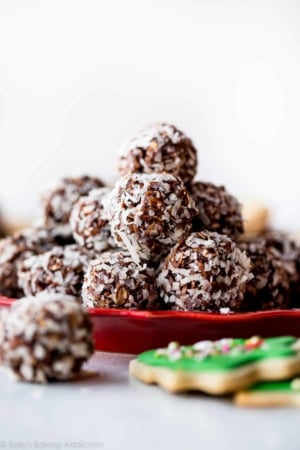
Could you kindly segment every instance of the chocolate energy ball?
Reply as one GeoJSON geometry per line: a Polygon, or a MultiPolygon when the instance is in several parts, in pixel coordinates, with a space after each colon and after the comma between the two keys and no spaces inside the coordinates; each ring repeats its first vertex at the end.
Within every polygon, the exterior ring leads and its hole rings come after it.
{"type": "Polygon", "coordinates": [[[271,246],[263,236],[245,238],[240,241],[238,245],[245,252],[251,261],[251,269],[254,276],[253,279],[248,281],[245,296],[245,308],[251,310],[264,310],[280,308],[285,308],[290,305],[291,297],[291,280],[289,264],[286,264],[275,248],[271,246]]]}
{"type": "Polygon", "coordinates": [[[69,223],[72,208],[81,196],[86,195],[93,189],[105,186],[99,178],[87,176],[82,176],[75,178],[67,177],[62,179],[48,188],[42,195],[41,222],[42,225],[55,231],[57,235],[71,235],[71,231],[69,223]]]}
{"type": "Polygon", "coordinates": [[[34,255],[42,254],[52,248],[56,243],[55,239],[50,231],[42,228],[31,228],[13,234],[13,235],[0,240],[0,294],[8,297],[17,298],[21,297],[24,294],[18,283],[17,268],[27,258],[34,255]]]}
{"type": "Polygon", "coordinates": [[[111,231],[118,247],[127,249],[136,263],[147,261],[151,264],[155,264],[176,243],[191,230],[193,218],[196,212],[193,201],[182,182],[181,179],[170,174],[164,173],[162,174],[132,174],[122,178],[112,192],[110,209],[111,217],[111,231]]]}
{"type": "Polygon", "coordinates": [[[175,246],[160,267],[157,280],[160,297],[171,309],[190,311],[197,310],[214,312],[235,311],[241,310],[247,281],[251,278],[250,267],[250,260],[229,237],[217,233],[204,230],[200,232],[194,232],[175,246]]]}
{"type": "Polygon", "coordinates": [[[289,273],[292,281],[296,281],[300,276],[297,270],[297,263],[300,253],[300,246],[295,240],[290,238],[286,233],[278,231],[273,230],[269,230],[263,234],[263,238],[265,239],[267,247],[274,255],[276,257],[282,260],[288,273],[289,273]]]}
{"type": "Polygon", "coordinates": [[[45,383],[53,380],[67,380],[73,378],[80,370],[83,364],[93,353],[92,325],[89,316],[83,309],[75,298],[68,296],[50,294],[52,295],[25,298],[18,301],[7,311],[1,315],[0,324],[0,353],[2,363],[8,367],[18,380],[30,382],[45,383]]]}
{"type": "Polygon", "coordinates": [[[112,251],[102,253],[98,258],[92,261],[85,275],[82,292],[82,300],[85,307],[107,308],[150,309],[156,308],[157,294],[155,275],[154,269],[150,268],[146,264],[138,265],[133,261],[129,253],[125,251],[112,251]]]}
{"type": "Polygon", "coordinates": [[[198,213],[194,220],[194,231],[200,231],[205,229],[227,235],[235,240],[243,231],[243,223],[241,210],[241,206],[235,197],[229,194],[226,190],[224,186],[217,186],[211,183],[205,182],[196,182],[191,185],[191,195],[195,203],[198,213]]]}
{"type": "Polygon", "coordinates": [[[195,176],[197,169],[197,152],[190,138],[174,126],[164,123],[159,123],[150,126],[142,130],[135,136],[126,142],[120,151],[119,164],[119,170],[122,175],[130,173],[160,173],[165,172],[170,173],[181,178],[185,184],[190,184],[195,176]]]}
{"type": "Polygon", "coordinates": [[[110,224],[107,215],[105,204],[106,199],[111,194],[111,189],[107,188],[93,189],[87,196],[81,197],[75,205],[71,214],[70,223],[74,238],[78,244],[83,246],[96,252],[100,252],[110,248],[115,247],[115,242],[111,234],[110,224]]]}
{"type": "Polygon", "coordinates": [[[281,260],[289,277],[291,290],[292,301],[292,305],[296,307],[300,307],[300,246],[297,241],[289,237],[287,233],[273,230],[269,230],[262,235],[265,239],[269,250],[273,255],[281,260]]]}
{"type": "Polygon", "coordinates": [[[41,255],[32,257],[24,261],[18,270],[19,284],[23,289],[26,296],[36,295],[41,292],[56,293],[68,295],[80,296],[84,273],[92,256],[87,250],[76,245],[62,247],[55,247],[49,251],[41,255]]]}

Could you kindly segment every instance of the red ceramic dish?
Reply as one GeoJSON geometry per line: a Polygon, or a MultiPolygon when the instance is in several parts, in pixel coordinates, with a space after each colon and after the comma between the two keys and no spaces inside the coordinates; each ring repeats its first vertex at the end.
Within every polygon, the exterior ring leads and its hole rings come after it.
{"type": "MultiPolygon", "coordinates": [[[[173,339],[183,344],[190,344],[203,339],[218,339],[226,337],[239,337],[244,338],[256,335],[267,337],[283,335],[292,335],[300,337],[300,310],[283,310],[224,315],[214,313],[162,311],[156,312],[106,309],[94,309],[90,308],[89,312],[93,322],[96,349],[102,351],[137,354],[148,349],[165,346],[173,339]]],[[[0,297],[0,308],[9,307],[14,300],[0,297]]]]}

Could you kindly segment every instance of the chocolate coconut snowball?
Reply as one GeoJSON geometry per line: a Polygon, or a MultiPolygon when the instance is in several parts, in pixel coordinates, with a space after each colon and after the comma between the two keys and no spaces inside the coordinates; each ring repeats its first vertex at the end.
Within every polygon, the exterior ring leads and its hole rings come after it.
{"type": "Polygon", "coordinates": [[[181,178],[185,184],[190,184],[195,176],[197,169],[197,152],[191,140],[182,132],[172,125],[164,123],[160,123],[149,126],[142,130],[135,136],[127,141],[121,149],[119,160],[119,170],[122,175],[130,173],[159,173],[166,172],[172,174],[181,178]]]}
{"type": "Polygon", "coordinates": [[[264,310],[289,307],[291,300],[291,282],[294,272],[293,264],[289,261],[284,261],[283,257],[275,246],[275,241],[272,246],[270,240],[269,242],[262,236],[246,238],[240,241],[238,245],[245,252],[251,261],[251,269],[254,276],[253,279],[248,281],[246,289],[245,300],[245,308],[251,310],[264,310]]]}
{"type": "Polygon", "coordinates": [[[72,208],[81,196],[86,195],[93,189],[105,186],[99,178],[87,176],[82,176],[80,177],[67,177],[60,180],[56,183],[46,189],[42,196],[41,215],[41,225],[54,230],[57,235],[66,236],[71,236],[71,231],[69,223],[72,208]]]}
{"type": "Polygon", "coordinates": [[[110,206],[111,222],[111,230],[117,246],[128,250],[133,260],[137,263],[141,261],[148,261],[150,265],[157,263],[167,251],[191,230],[193,218],[196,212],[193,202],[180,178],[166,173],[161,174],[132,174],[122,178],[117,184],[112,193],[110,206]]]}
{"type": "Polygon", "coordinates": [[[8,310],[2,313],[0,320],[0,352],[1,362],[8,367],[17,379],[29,382],[45,383],[53,380],[67,380],[73,378],[80,370],[83,364],[93,353],[92,325],[89,316],[74,297],[59,295],[48,294],[35,297],[24,298],[18,301],[8,310]]]}
{"type": "Polygon", "coordinates": [[[70,223],[73,235],[78,244],[96,252],[100,252],[116,246],[115,242],[111,234],[110,224],[107,215],[105,203],[111,192],[111,188],[100,188],[90,191],[88,195],[80,198],[75,205],[71,214],[70,223]]]}
{"type": "Polygon", "coordinates": [[[194,232],[175,246],[160,267],[157,280],[158,288],[161,299],[172,309],[190,311],[197,310],[215,312],[233,312],[241,310],[247,281],[251,278],[249,258],[237,246],[229,237],[217,233],[204,230],[200,232],[194,232]]]}
{"type": "Polygon", "coordinates": [[[288,273],[290,285],[292,306],[296,307],[300,307],[300,245],[286,233],[284,232],[273,230],[268,230],[263,235],[269,250],[273,255],[281,260],[287,273],[288,273]]]}
{"type": "Polygon", "coordinates": [[[85,307],[107,308],[150,309],[156,308],[157,300],[157,289],[154,269],[150,268],[145,264],[137,265],[132,259],[130,255],[127,251],[112,251],[104,252],[92,261],[85,275],[82,292],[82,300],[85,307]]]}
{"type": "Polygon", "coordinates": [[[273,230],[269,230],[263,234],[263,237],[266,241],[267,246],[274,256],[282,260],[286,270],[289,274],[291,283],[299,282],[300,278],[300,274],[298,270],[298,266],[300,255],[300,247],[298,243],[293,239],[289,237],[287,233],[282,232],[273,230]]]}
{"type": "Polygon", "coordinates": [[[36,295],[44,291],[50,293],[58,293],[68,295],[80,296],[83,280],[84,273],[92,256],[87,250],[76,245],[62,247],[55,247],[49,251],[41,255],[32,257],[24,261],[20,266],[18,271],[19,283],[23,289],[26,296],[36,295]]]}
{"type": "Polygon", "coordinates": [[[243,231],[243,223],[241,211],[241,206],[235,197],[228,193],[224,186],[217,186],[211,183],[205,182],[194,182],[191,187],[191,195],[199,212],[194,219],[194,231],[200,231],[205,229],[227,235],[235,240],[243,231]]]}
{"type": "Polygon", "coordinates": [[[11,236],[5,238],[0,241],[0,294],[8,297],[17,298],[22,296],[23,292],[18,283],[18,277],[17,273],[18,267],[25,259],[31,256],[41,254],[52,248],[56,243],[55,239],[50,231],[42,228],[32,228],[15,233],[11,236]]]}

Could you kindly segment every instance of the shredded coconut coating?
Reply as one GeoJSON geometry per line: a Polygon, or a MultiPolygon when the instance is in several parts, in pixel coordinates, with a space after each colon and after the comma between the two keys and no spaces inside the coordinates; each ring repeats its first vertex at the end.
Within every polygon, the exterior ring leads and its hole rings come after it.
{"type": "Polygon", "coordinates": [[[283,260],[282,256],[275,246],[271,245],[271,241],[268,242],[263,236],[245,238],[238,243],[239,247],[247,254],[251,261],[251,269],[254,276],[247,284],[245,299],[245,307],[250,310],[267,310],[272,309],[285,308],[289,306],[291,301],[291,263],[283,260]]]}
{"type": "Polygon", "coordinates": [[[107,216],[106,205],[106,200],[111,192],[111,188],[100,188],[90,191],[88,195],[81,197],[75,205],[71,214],[70,223],[74,238],[78,244],[96,252],[100,252],[115,247],[115,242],[111,234],[110,224],[107,216]]]}
{"type": "Polygon", "coordinates": [[[127,251],[112,251],[108,252],[104,252],[91,262],[89,267],[85,275],[82,292],[82,300],[85,307],[106,308],[151,309],[156,309],[157,305],[157,292],[155,271],[145,264],[137,265],[132,259],[130,255],[127,251]]]}
{"type": "Polygon", "coordinates": [[[190,184],[195,176],[197,169],[197,152],[191,140],[182,132],[172,125],[164,123],[159,123],[149,126],[142,130],[134,137],[128,140],[123,146],[120,151],[119,164],[119,170],[122,175],[130,173],[160,173],[165,172],[170,173],[181,178],[185,184],[190,184]]]}
{"type": "Polygon", "coordinates": [[[93,255],[85,249],[75,245],[63,247],[55,247],[50,251],[38,256],[34,256],[24,261],[18,270],[19,284],[23,289],[26,296],[35,295],[44,291],[50,293],[58,293],[68,295],[80,296],[84,274],[89,262],[93,255]]]}
{"type": "Polygon", "coordinates": [[[211,183],[205,182],[194,182],[191,187],[191,195],[195,202],[196,207],[199,211],[194,220],[194,231],[200,231],[205,229],[227,235],[234,240],[244,231],[241,208],[241,206],[235,197],[228,193],[224,186],[217,186],[211,183]]]}
{"type": "Polygon", "coordinates": [[[159,292],[162,299],[171,309],[188,311],[197,310],[223,313],[225,307],[227,312],[241,310],[247,280],[251,279],[250,266],[250,260],[229,237],[205,230],[201,232],[194,232],[175,246],[160,267],[157,280],[159,292]]]}
{"type": "Polygon", "coordinates": [[[7,366],[18,380],[30,382],[45,383],[56,380],[67,380],[73,378],[80,370],[83,364],[92,354],[94,350],[92,332],[92,325],[89,316],[74,297],[52,294],[47,296],[43,295],[35,297],[24,298],[14,303],[12,307],[1,314],[0,323],[0,352],[1,362],[7,366]]]}
{"type": "Polygon", "coordinates": [[[71,212],[73,207],[80,197],[88,194],[93,189],[105,186],[99,178],[87,176],[82,176],[76,178],[66,177],[53,184],[46,189],[42,195],[41,214],[40,222],[45,227],[53,229],[58,235],[71,235],[71,231],[69,223],[71,212]]]}
{"type": "Polygon", "coordinates": [[[169,249],[191,230],[193,218],[196,212],[193,201],[179,177],[164,173],[165,174],[132,174],[122,178],[117,184],[112,193],[110,210],[112,234],[118,247],[127,249],[136,263],[147,260],[150,264],[158,262],[169,249]]]}
{"type": "Polygon", "coordinates": [[[47,251],[57,244],[54,237],[50,231],[42,228],[31,228],[13,234],[13,235],[0,240],[0,294],[8,297],[17,298],[23,297],[23,292],[18,283],[17,268],[27,258],[31,256],[41,254],[47,251]]]}

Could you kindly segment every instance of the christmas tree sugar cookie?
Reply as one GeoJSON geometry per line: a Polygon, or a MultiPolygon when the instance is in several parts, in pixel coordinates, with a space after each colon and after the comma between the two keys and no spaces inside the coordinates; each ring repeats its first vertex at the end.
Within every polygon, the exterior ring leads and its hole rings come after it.
{"type": "Polygon", "coordinates": [[[295,406],[300,407],[300,378],[296,378],[289,380],[258,383],[249,389],[250,390],[240,392],[236,394],[234,399],[235,403],[241,406],[254,407],[263,407],[286,406],[295,406]]]}
{"type": "Polygon", "coordinates": [[[291,336],[265,338],[253,337],[249,339],[224,339],[216,341],[201,341],[191,346],[181,346],[175,342],[171,342],[167,348],[147,351],[139,355],[135,360],[131,361],[129,369],[131,375],[148,384],[157,384],[171,392],[178,392],[192,390],[199,390],[214,395],[221,395],[241,391],[258,382],[288,379],[300,374],[300,340],[291,336]]]}

